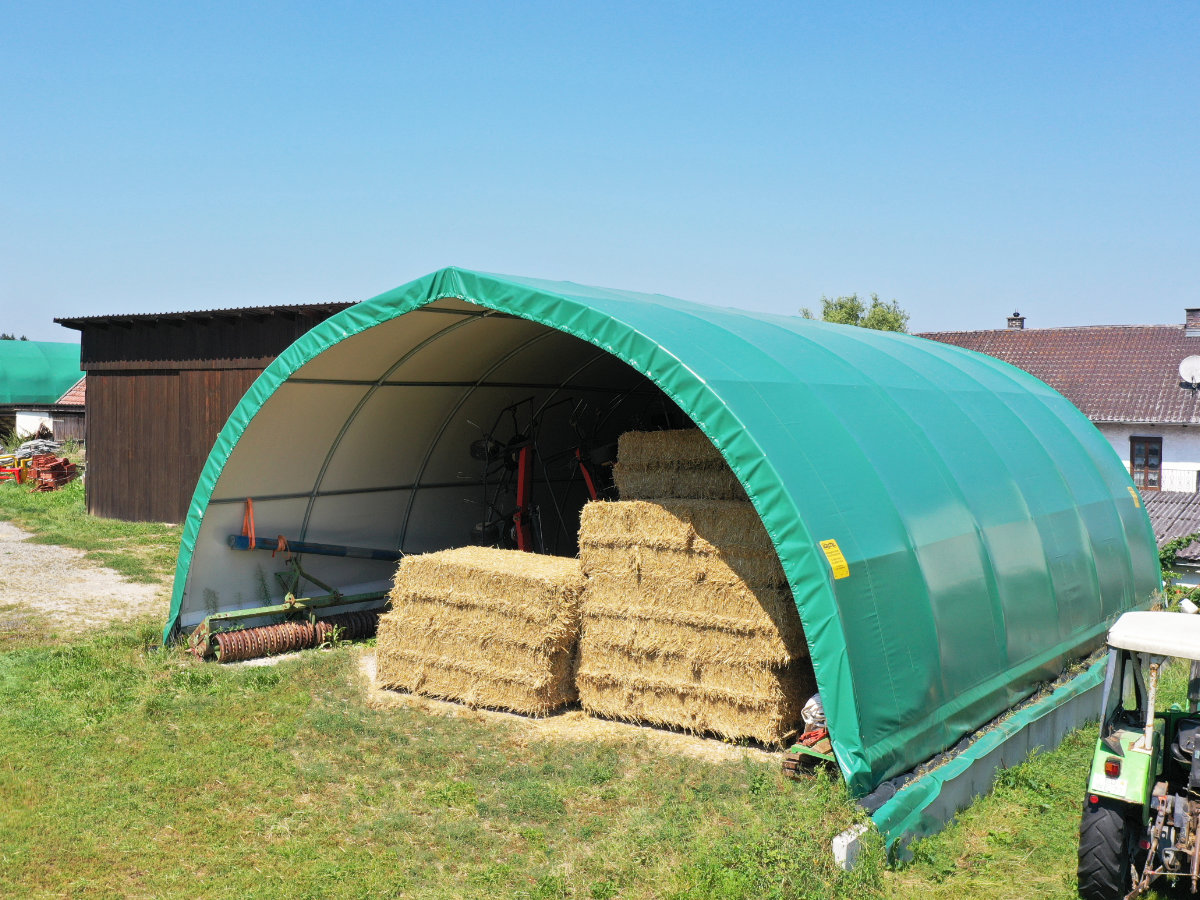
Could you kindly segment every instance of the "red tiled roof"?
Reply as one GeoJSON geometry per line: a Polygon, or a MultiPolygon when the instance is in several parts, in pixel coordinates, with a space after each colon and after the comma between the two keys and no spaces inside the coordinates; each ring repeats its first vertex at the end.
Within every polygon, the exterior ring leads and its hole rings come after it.
{"type": "Polygon", "coordinates": [[[1135,325],[924,333],[917,336],[988,354],[1029,372],[1063,394],[1094,422],[1200,424],[1199,391],[1180,384],[1179,363],[1186,357],[1200,354],[1200,336],[1188,336],[1182,325],[1135,325]]]}
{"type": "MultiPolygon", "coordinates": [[[[1145,491],[1142,495],[1146,510],[1150,518],[1157,542],[1160,547],[1170,540],[1200,531],[1200,493],[1165,492],[1145,491]]],[[[1200,561],[1200,542],[1194,542],[1178,553],[1177,559],[1191,562],[1200,561]]]]}
{"type": "Polygon", "coordinates": [[[57,405],[71,405],[84,406],[86,398],[85,394],[86,390],[86,376],[82,378],[57,400],[57,405]]]}

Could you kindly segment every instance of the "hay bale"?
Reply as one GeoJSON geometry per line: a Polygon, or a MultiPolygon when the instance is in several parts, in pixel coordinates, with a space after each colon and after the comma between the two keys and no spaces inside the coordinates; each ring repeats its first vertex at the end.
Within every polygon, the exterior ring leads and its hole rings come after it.
{"type": "Polygon", "coordinates": [[[619,461],[613,468],[614,481],[621,499],[678,499],[747,500],[745,490],[730,469],[722,462],[722,469],[686,470],[641,466],[619,461]]]}
{"type": "Polygon", "coordinates": [[[581,512],[580,548],[636,546],[714,555],[775,555],[774,547],[752,504],[736,501],[664,499],[656,502],[638,500],[588,503],[581,512]]]}
{"type": "Polygon", "coordinates": [[[618,440],[618,460],[642,466],[670,467],[680,469],[720,468],[726,466],[725,460],[699,428],[642,432],[634,431],[623,433],[618,440]]]}
{"type": "Polygon", "coordinates": [[[792,596],[772,544],[753,508],[747,502],[663,500],[590,503],[583,510],[580,537],[581,566],[586,577],[582,613],[583,621],[576,681],[582,706],[592,714],[778,744],[797,731],[802,705],[815,688],[805,640],[792,596]]]}
{"type": "Polygon", "coordinates": [[[590,574],[603,573],[652,580],[680,578],[697,587],[702,585],[762,588],[788,589],[786,577],[773,548],[769,553],[749,554],[735,552],[703,553],[644,547],[610,547],[581,544],[580,555],[584,570],[590,574]]]}
{"type": "Polygon", "coordinates": [[[698,428],[651,432],[628,432],[620,436],[618,444],[618,461],[613,470],[614,480],[621,499],[685,499],[746,500],[745,492],[722,456],[698,428]]]}
{"type": "Polygon", "coordinates": [[[577,699],[574,684],[574,652],[579,633],[582,578],[578,560],[479,547],[461,548],[402,559],[390,597],[392,609],[380,619],[377,641],[377,679],[382,686],[480,706],[501,708],[540,716],[577,699]]]}
{"type": "Polygon", "coordinates": [[[733,740],[749,738],[771,745],[781,743],[796,732],[803,704],[815,689],[810,670],[800,665],[781,670],[767,668],[717,667],[686,676],[663,670],[661,659],[611,655],[600,661],[581,662],[576,677],[584,708],[591,714],[635,722],[680,728],[692,732],[715,734],[733,740]]]}

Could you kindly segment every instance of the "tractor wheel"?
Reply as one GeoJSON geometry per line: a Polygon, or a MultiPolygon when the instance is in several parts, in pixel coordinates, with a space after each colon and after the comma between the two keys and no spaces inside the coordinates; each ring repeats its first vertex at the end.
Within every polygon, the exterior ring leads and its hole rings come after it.
{"type": "Polygon", "coordinates": [[[1081,820],[1077,871],[1079,896],[1085,900],[1121,900],[1132,889],[1132,862],[1133,828],[1121,804],[1102,799],[1096,804],[1085,802],[1081,820]]]}

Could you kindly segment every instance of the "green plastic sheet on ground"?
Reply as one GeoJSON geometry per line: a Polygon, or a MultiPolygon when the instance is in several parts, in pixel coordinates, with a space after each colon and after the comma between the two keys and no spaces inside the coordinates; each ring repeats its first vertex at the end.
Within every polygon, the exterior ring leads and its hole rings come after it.
{"type": "MultiPolygon", "coordinates": [[[[1062,396],[1024,372],[995,359],[915,337],[711,306],[654,295],[446,269],[354,306],[309,331],[268,368],[243,398],[215,443],[195,492],[185,527],[166,638],[194,625],[205,612],[259,605],[234,563],[219,555],[227,528],[241,513],[232,505],[259,473],[280,497],[273,520],[281,530],[321,517],[328,529],[340,515],[342,530],[328,533],[356,544],[373,539],[348,521],[380,517],[352,486],[319,493],[321,479],[374,467],[402,468],[403,438],[389,439],[395,453],[385,461],[377,448],[345,438],[371,393],[395,373],[448,370],[489,344],[465,352],[452,334],[456,324],[419,340],[407,324],[450,303],[505,315],[488,319],[497,335],[508,316],[575,338],[652,380],[709,436],[743,484],[776,548],[797,602],[831,729],[834,753],[852,791],[861,794],[956,743],[1095,646],[1120,612],[1140,605],[1160,586],[1154,535],[1126,471],[1105,438],[1062,396]],[[378,354],[376,387],[351,390],[304,374],[331,370],[322,361],[345,360],[358,369],[378,354]],[[310,445],[363,446],[358,459],[345,450],[325,454],[315,481],[310,469],[289,461],[310,445]],[[307,427],[270,443],[259,433],[301,410],[307,427]]],[[[403,550],[424,549],[406,520],[402,528],[380,527],[372,545],[391,539],[403,550]]],[[[553,344],[533,337],[504,356],[508,365],[553,344]]],[[[389,422],[424,404],[415,386],[409,406],[394,406],[389,422]]],[[[483,334],[482,324],[459,328],[453,335],[483,334]]],[[[543,371],[554,362],[548,351],[537,363],[543,371]]]]}
{"type": "Polygon", "coordinates": [[[0,344],[0,404],[54,404],[83,376],[80,367],[80,345],[73,343],[2,340],[0,344]]]}

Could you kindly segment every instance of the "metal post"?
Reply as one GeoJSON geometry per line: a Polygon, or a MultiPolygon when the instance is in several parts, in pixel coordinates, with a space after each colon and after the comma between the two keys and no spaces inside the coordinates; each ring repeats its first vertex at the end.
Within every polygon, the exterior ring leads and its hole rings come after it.
{"type": "Polygon", "coordinates": [[[1153,747],[1153,735],[1158,681],[1161,662],[1151,661],[1149,668],[1150,680],[1148,691],[1146,719],[1143,738],[1139,741],[1140,749],[1150,752],[1153,747]]]}

